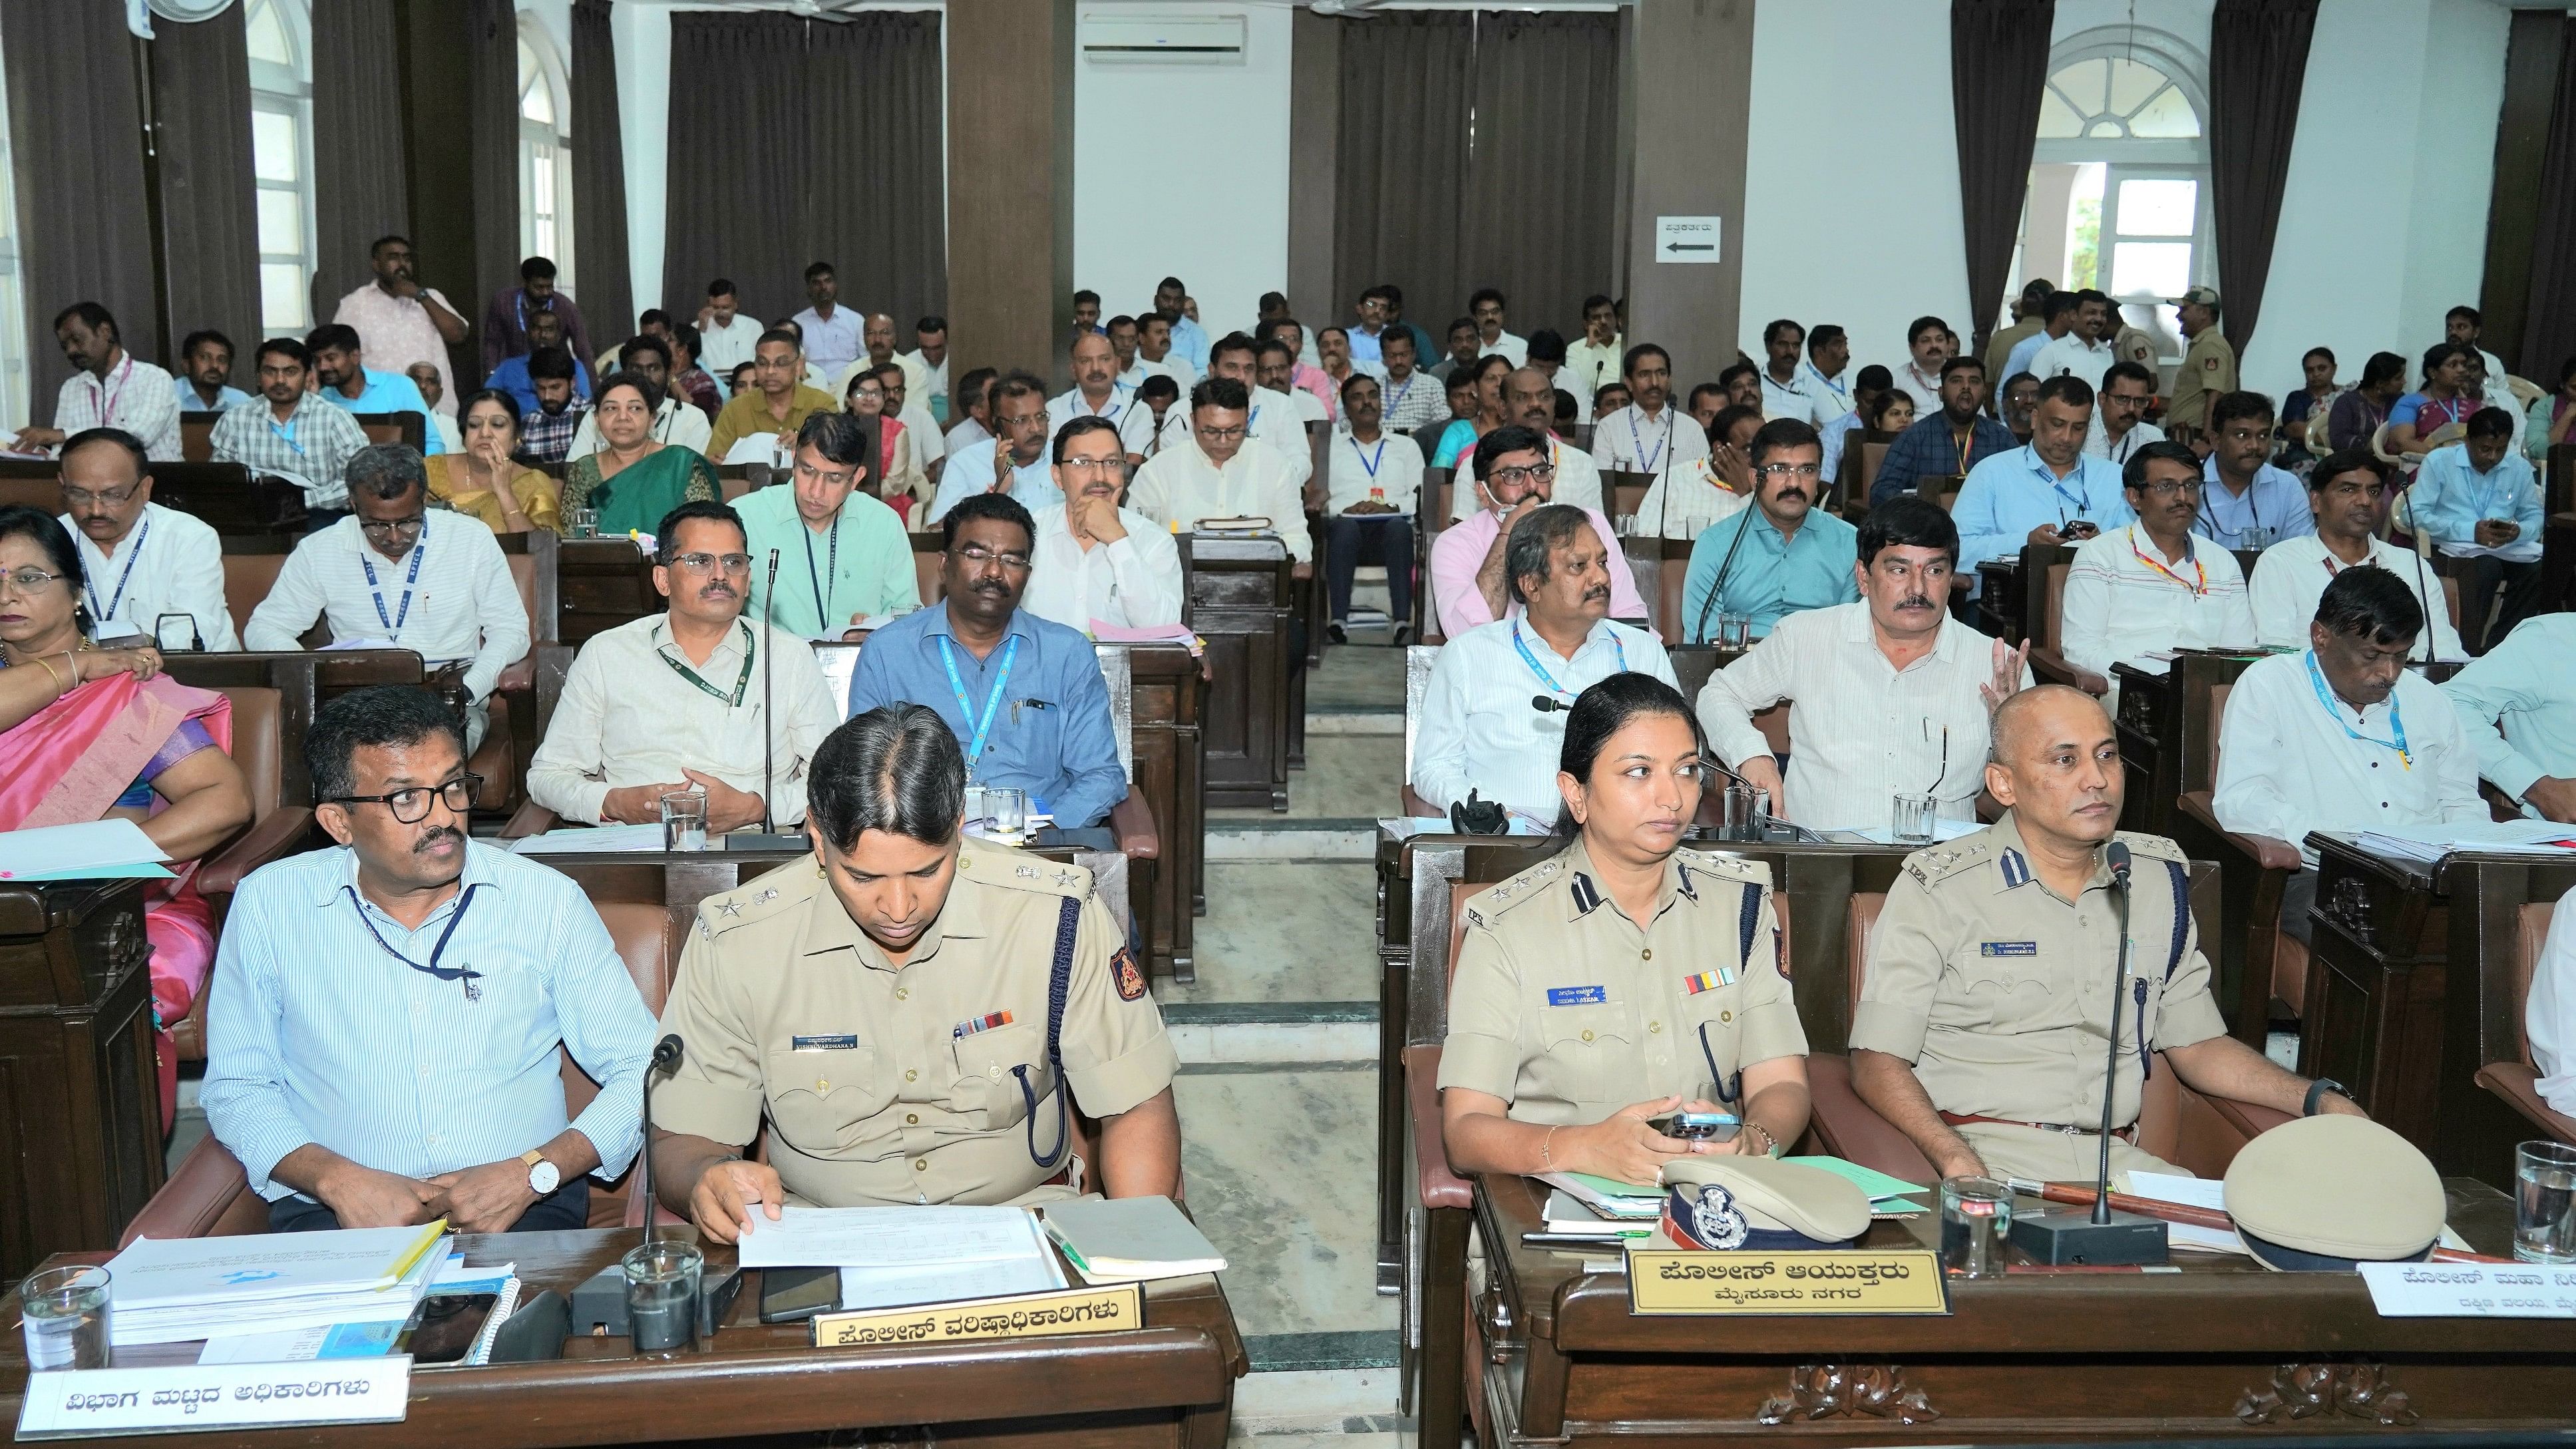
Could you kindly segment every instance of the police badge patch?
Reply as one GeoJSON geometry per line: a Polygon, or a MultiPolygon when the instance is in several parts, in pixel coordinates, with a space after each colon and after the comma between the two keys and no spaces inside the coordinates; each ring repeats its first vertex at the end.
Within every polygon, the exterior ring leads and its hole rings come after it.
{"type": "Polygon", "coordinates": [[[1750,1236],[1750,1227],[1744,1212],[1735,1205],[1731,1191],[1719,1184],[1701,1184],[1695,1201],[1690,1204],[1690,1235],[1701,1247],[1721,1251],[1733,1251],[1742,1247],[1750,1236]]]}
{"type": "Polygon", "coordinates": [[[1142,998],[1146,994],[1147,986],[1145,975],[1130,948],[1122,943],[1113,953],[1112,964],[1115,972],[1118,992],[1123,1000],[1132,1002],[1142,998]]]}

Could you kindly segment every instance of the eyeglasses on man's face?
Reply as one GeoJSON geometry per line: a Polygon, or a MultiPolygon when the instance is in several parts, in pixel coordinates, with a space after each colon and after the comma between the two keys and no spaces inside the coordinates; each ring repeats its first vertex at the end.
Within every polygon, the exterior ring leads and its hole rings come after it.
{"type": "Polygon", "coordinates": [[[1506,488],[1523,488],[1538,484],[1551,483],[1557,473],[1552,464],[1543,462],[1528,466],[1496,467],[1489,476],[1489,485],[1499,485],[1506,488]]]}
{"type": "Polygon", "coordinates": [[[425,528],[425,512],[403,518],[387,520],[365,519],[361,521],[361,531],[371,538],[387,539],[415,537],[425,528]]]}
{"type": "Polygon", "coordinates": [[[75,509],[102,506],[113,508],[121,507],[133,500],[143,484],[139,482],[119,488],[94,491],[76,488],[66,484],[61,487],[61,495],[67,509],[75,509]]]}
{"type": "Polygon", "coordinates": [[[377,795],[332,797],[326,802],[347,806],[359,804],[381,804],[387,807],[396,822],[402,824],[417,824],[428,817],[432,799],[440,799],[452,813],[463,815],[469,812],[483,782],[481,777],[471,773],[463,773],[436,787],[414,787],[377,795]]]}
{"type": "Polygon", "coordinates": [[[997,552],[978,545],[967,545],[952,551],[972,572],[996,565],[1005,570],[1016,572],[1031,568],[1031,559],[1028,554],[1017,552],[997,552]]]}
{"type": "Polygon", "coordinates": [[[1124,457],[1113,457],[1103,459],[1081,458],[1067,458],[1061,466],[1072,476],[1080,477],[1123,478],[1128,473],[1128,464],[1124,457]]]}
{"type": "Polygon", "coordinates": [[[712,574],[720,568],[726,575],[748,575],[752,562],[749,554],[741,553],[716,554],[705,552],[691,552],[678,555],[674,558],[674,564],[686,572],[699,575],[712,574]]]}

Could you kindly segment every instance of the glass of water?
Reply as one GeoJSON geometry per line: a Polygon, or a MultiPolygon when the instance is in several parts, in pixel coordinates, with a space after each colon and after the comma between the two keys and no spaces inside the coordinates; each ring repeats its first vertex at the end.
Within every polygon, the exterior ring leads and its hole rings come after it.
{"type": "Polygon", "coordinates": [[[1934,823],[1937,815],[1938,797],[1932,794],[1915,794],[1899,793],[1892,796],[1891,815],[1891,837],[1896,843],[1923,844],[1930,843],[1934,836],[1934,823]]]}
{"type": "Polygon", "coordinates": [[[2559,1264],[2576,1263],[2576,1147],[2553,1141],[2529,1141],[2518,1145],[2516,1156],[2516,1229],[2514,1255],[2520,1261],[2559,1264]]]}
{"type": "Polygon", "coordinates": [[[1769,814],[1770,798],[1768,790],[1748,785],[1730,785],[1725,789],[1722,839],[1742,841],[1756,841],[1762,838],[1763,825],[1769,814]]]}
{"type": "Polygon", "coordinates": [[[1027,821],[1027,799],[1025,790],[1015,787],[986,787],[986,801],[996,835],[1005,839],[1016,839],[1025,832],[1027,821]]]}
{"type": "Polygon", "coordinates": [[[963,789],[963,828],[968,833],[983,833],[989,826],[989,805],[987,787],[970,783],[963,789]]]}
{"type": "Polygon", "coordinates": [[[564,511],[570,537],[587,539],[596,537],[598,530],[598,510],[587,507],[577,507],[564,511]]]}
{"type": "Polygon", "coordinates": [[[703,1254],[694,1244],[659,1239],[639,1246],[622,1256],[633,1353],[639,1356],[671,1356],[691,1348],[696,1341],[699,1296],[703,1269],[703,1254]]]}
{"type": "Polygon", "coordinates": [[[25,1279],[21,1287],[25,1345],[31,1370],[89,1370],[109,1367],[109,1308],[111,1276],[103,1266],[72,1265],[40,1270],[25,1279]]]}
{"type": "Polygon", "coordinates": [[[1944,1179],[1940,1186],[1943,1268],[1962,1277],[1976,1279],[2001,1278],[2006,1272],[2006,1253],[2014,1210],[2013,1193],[2007,1184],[1987,1177],[1961,1176],[1944,1179]]]}
{"type": "Polygon", "coordinates": [[[1715,642],[1718,648],[1740,650],[1749,648],[1751,623],[1749,616],[1731,613],[1721,613],[1718,622],[1718,630],[1715,642]]]}
{"type": "Polygon", "coordinates": [[[664,832],[664,850],[675,852],[699,852],[705,850],[707,833],[706,796],[701,792],[691,791],[667,794],[659,798],[660,814],[664,832]]]}

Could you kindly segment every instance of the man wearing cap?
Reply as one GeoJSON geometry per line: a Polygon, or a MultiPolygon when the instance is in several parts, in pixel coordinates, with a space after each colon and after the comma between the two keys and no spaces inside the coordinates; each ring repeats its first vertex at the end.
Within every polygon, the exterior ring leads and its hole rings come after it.
{"type": "Polygon", "coordinates": [[[2049,684],[2017,693],[1997,710],[1985,785],[2008,812],[1991,827],[1908,857],[1870,937],[1866,979],[1849,1037],[1853,1085],[1863,1100],[1916,1143],[1939,1175],[2007,1176],[2038,1180],[2091,1180],[2096,1168],[2104,1088],[2104,1035],[2118,1001],[2116,1076],[2111,1084],[2114,1171],[2181,1171],[2132,1145],[2152,1051],[2195,1091],[2297,1113],[2360,1112],[2332,1082],[2308,1083],[2226,1034],[2189,908],[2186,856],[2170,839],[2116,831],[2125,781],[2112,723],[2096,701],[2076,690],[2049,684]],[[2127,973],[2114,988],[2120,917],[2114,857],[2129,860],[2127,973]]]}
{"type": "Polygon", "coordinates": [[[2163,427],[2171,438],[2189,443],[2205,428],[2210,400],[2238,390],[2236,353],[2217,326],[2221,297],[2212,287],[2195,286],[2176,299],[2179,331],[2191,341],[2172,387],[2163,427]]]}

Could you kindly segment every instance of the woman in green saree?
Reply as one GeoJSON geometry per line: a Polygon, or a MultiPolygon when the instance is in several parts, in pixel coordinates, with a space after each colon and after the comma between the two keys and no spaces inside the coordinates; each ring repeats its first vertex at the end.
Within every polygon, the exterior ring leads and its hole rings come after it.
{"type": "Polygon", "coordinates": [[[561,503],[567,517],[573,508],[596,508],[598,533],[604,537],[636,532],[651,534],[670,510],[686,500],[718,500],[721,491],[715,470],[705,457],[688,447],[663,444],[652,437],[651,427],[663,400],[663,390],[650,380],[632,372],[617,372],[603,380],[593,400],[599,450],[568,465],[561,503]]]}

